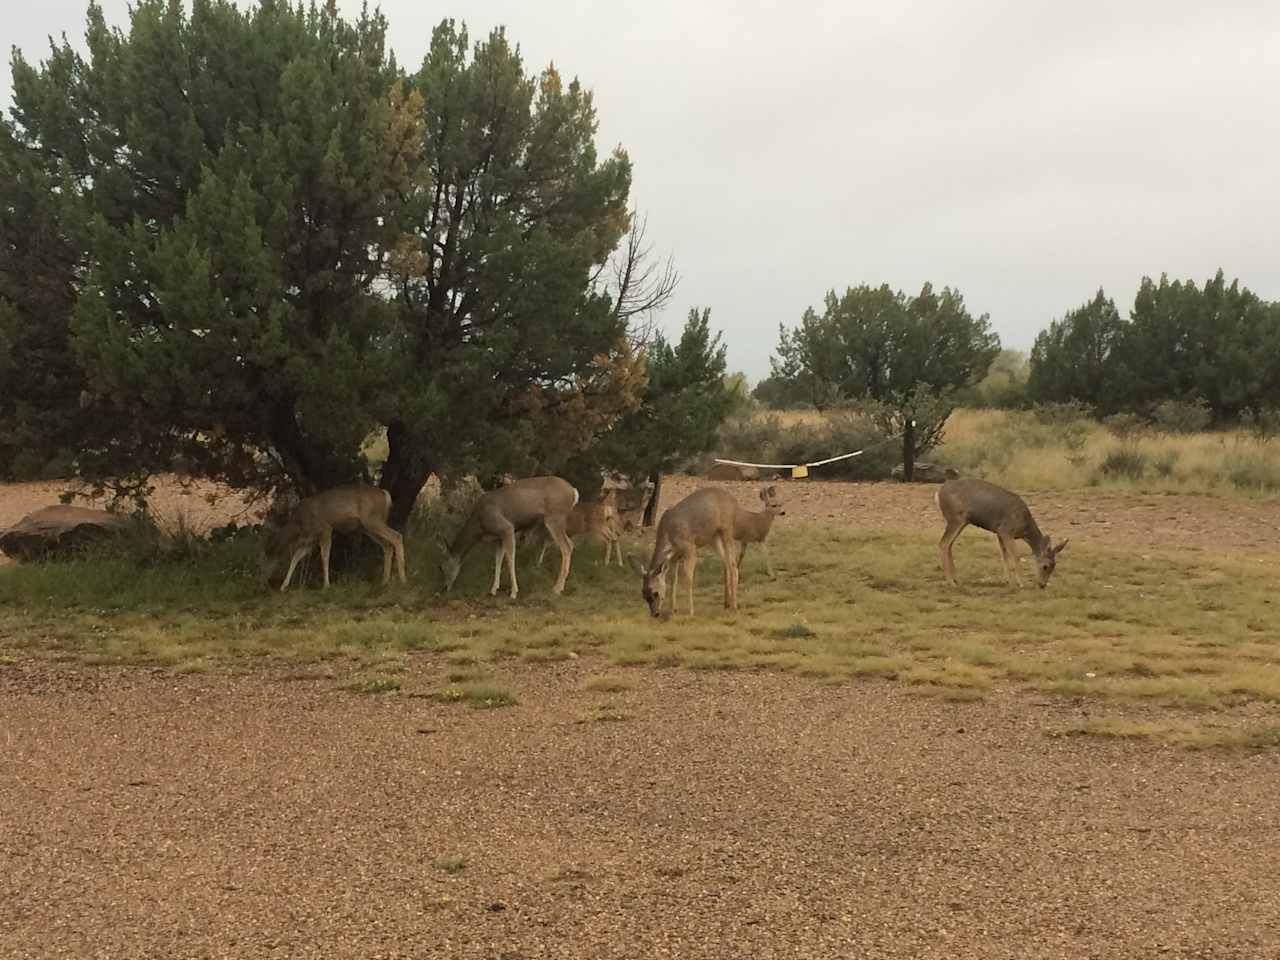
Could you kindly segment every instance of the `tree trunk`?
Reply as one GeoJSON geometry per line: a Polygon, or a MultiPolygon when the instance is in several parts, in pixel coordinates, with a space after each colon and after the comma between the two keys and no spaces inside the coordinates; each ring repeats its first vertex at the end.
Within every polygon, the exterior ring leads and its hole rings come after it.
{"type": "Polygon", "coordinates": [[[410,444],[404,424],[397,421],[388,425],[387,435],[388,445],[388,456],[382,467],[379,482],[381,487],[391,494],[392,504],[388,522],[396,530],[403,531],[410,517],[418,496],[432,470],[425,462],[425,458],[415,457],[409,448],[410,444]]]}
{"type": "Polygon", "coordinates": [[[915,420],[907,416],[904,420],[903,439],[903,480],[908,483],[913,482],[914,470],[915,440],[915,420]]]}
{"type": "Polygon", "coordinates": [[[662,476],[661,472],[654,472],[650,477],[650,481],[653,485],[652,493],[645,507],[642,523],[644,527],[650,527],[654,524],[661,493],[662,476]]]}

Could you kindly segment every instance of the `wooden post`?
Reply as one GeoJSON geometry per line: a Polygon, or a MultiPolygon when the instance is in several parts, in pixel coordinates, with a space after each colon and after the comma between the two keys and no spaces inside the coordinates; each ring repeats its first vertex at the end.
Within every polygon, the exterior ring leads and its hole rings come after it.
{"type": "Polygon", "coordinates": [[[643,527],[653,526],[656,518],[656,513],[661,494],[662,472],[656,472],[651,475],[650,480],[653,486],[652,492],[649,500],[645,507],[642,522],[643,527]]]}
{"type": "Polygon", "coordinates": [[[915,419],[907,418],[904,422],[903,449],[903,481],[909,483],[913,481],[914,467],[914,449],[915,419]]]}

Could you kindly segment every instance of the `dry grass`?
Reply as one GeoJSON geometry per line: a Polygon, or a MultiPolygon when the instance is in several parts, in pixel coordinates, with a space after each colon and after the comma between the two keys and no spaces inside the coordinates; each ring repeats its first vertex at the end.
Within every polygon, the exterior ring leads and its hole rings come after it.
{"type": "MultiPolygon", "coordinates": [[[[100,664],[146,662],[189,673],[286,660],[301,669],[347,676],[352,690],[395,695],[408,654],[436,653],[448,667],[447,682],[434,697],[487,708],[514,703],[514,693],[487,683],[485,665],[509,658],[548,662],[592,655],[614,665],[792,672],[824,683],[872,680],[901,682],[924,695],[971,701],[1008,686],[1100,701],[1154,705],[1178,719],[1167,739],[1190,743],[1189,736],[1219,737],[1221,718],[1250,705],[1280,705],[1280,659],[1271,637],[1276,615],[1270,560],[1133,552],[1085,542],[1073,547],[1048,591],[1007,588],[993,540],[975,534],[955,546],[961,589],[944,588],[933,536],[789,526],[772,538],[777,581],[750,569],[737,614],[721,610],[717,562],[700,564],[696,616],[662,621],[648,618],[632,573],[599,565],[595,546],[580,549],[566,595],[551,597],[549,572],[537,570],[528,551],[521,554],[521,599],[515,603],[483,593],[489,564],[475,558],[452,595],[440,596],[427,544],[411,544],[415,567],[409,586],[383,589],[367,581],[345,578],[330,589],[266,593],[251,578],[225,575],[235,556],[215,550],[198,566],[156,568],[141,575],[122,560],[10,568],[0,573],[0,654],[100,664]]],[[[621,693],[628,683],[613,671],[586,682],[588,692],[621,693]]],[[[1230,736],[1264,744],[1270,734],[1247,730],[1230,736]]]]}
{"type": "Polygon", "coordinates": [[[1222,494],[1271,495],[1280,489],[1280,443],[1259,441],[1243,429],[1180,435],[1148,431],[1122,441],[1096,421],[1080,420],[1067,424],[1043,424],[1031,413],[994,410],[956,410],[948,421],[945,444],[933,455],[936,461],[1025,490],[1066,490],[1098,485],[1140,492],[1185,492],[1222,494]],[[1108,468],[1115,466],[1132,468],[1127,472],[1108,468]]]}

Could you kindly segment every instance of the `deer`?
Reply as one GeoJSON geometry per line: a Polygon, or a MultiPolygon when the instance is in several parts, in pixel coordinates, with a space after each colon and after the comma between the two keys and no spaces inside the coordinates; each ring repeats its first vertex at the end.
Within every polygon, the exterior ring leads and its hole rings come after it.
{"type": "MultiPolygon", "coordinates": [[[[665,512],[658,523],[653,554],[647,567],[632,557],[632,566],[642,578],[642,595],[653,617],[661,617],[667,591],[667,574],[674,561],[677,568],[677,581],[682,574],[687,585],[689,614],[693,615],[693,587],[698,548],[714,543],[723,565],[724,602],[726,609],[737,610],[738,551],[734,533],[739,507],[733,495],[719,487],[705,487],[695,491],[665,512]]],[[[671,614],[675,613],[676,602],[673,594],[671,614]]]]}
{"type": "Polygon", "coordinates": [[[450,591],[459,574],[463,560],[473,547],[483,540],[495,542],[494,577],[490,595],[496,595],[500,587],[502,563],[506,560],[510,582],[510,599],[515,600],[519,593],[515,567],[515,534],[541,525],[559,548],[561,556],[560,572],[551,592],[561,594],[569,573],[573,546],[566,532],[569,516],[579,499],[578,491],[564,479],[552,476],[539,476],[516,480],[502,487],[485,493],[478,499],[471,512],[451,543],[440,541],[444,554],[441,564],[446,593],[450,591]]]}
{"type": "Polygon", "coordinates": [[[298,564],[314,547],[319,546],[324,589],[330,586],[329,558],[334,530],[341,533],[362,532],[382,547],[384,562],[383,585],[390,582],[393,556],[400,582],[405,583],[405,557],[402,536],[387,524],[392,499],[387,491],[363,484],[336,487],[304,499],[293,509],[282,527],[270,538],[263,562],[263,572],[268,584],[272,584],[287,555],[288,568],[279,589],[283,592],[288,589],[298,564]]]}
{"type": "MultiPolygon", "coordinates": [[[[606,545],[604,565],[608,567],[616,549],[617,565],[623,566],[619,526],[616,506],[617,500],[616,491],[610,488],[598,500],[590,502],[580,502],[574,506],[568,517],[565,532],[572,543],[574,538],[585,534],[594,537],[606,545]]],[[[535,539],[541,539],[542,544],[536,563],[541,567],[551,543],[541,528],[535,528],[535,539]]]]}
{"type": "Polygon", "coordinates": [[[944,573],[950,584],[956,586],[952,546],[959,534],[970,524],[994,533],[997,537],[1010,583],[1020,589],[1022,583],[1015,566],[1014,540],[1024,540],[1031,546],[1037,565],[1037,578],[1040,589],[1047,587],[1056,565],[1056,558],[1070,541],[1066,539],[1054,547],[1050,537],[1041,532],[1024,500],[1012,492],[978,478],[952,478],[942,484],[935,495],[935,500],[946,522],[946,528],[939,545],[944,573]]]}
{"type": "Polygon", "coordinates": [[[764,504],[764,510],[760,512],[741,510],[737,513],[735,528],[735,538],[739,544],[738,565],[740,571],[749,543],[759,543],[765,558],[767,570],[771,579],[776,578],[767,547],[767,538],[776,517],[785,515],[785,509],[775,485],[770,484],[760,490],[759,496],[764,504]]]}

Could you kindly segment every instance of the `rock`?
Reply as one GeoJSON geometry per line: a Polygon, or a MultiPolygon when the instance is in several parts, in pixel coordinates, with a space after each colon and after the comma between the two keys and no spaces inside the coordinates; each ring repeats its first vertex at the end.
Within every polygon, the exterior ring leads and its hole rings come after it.
{"type": "Polygon", "coordinates": [[[124,517],[104,511],[66,505],[54,505],[32,512],[0,535],[0,550],[17,561],[36,561],[70,554],[88,543],[95,542],[120,533],[128,522],[124,517]]]}
{"type": "Polygon", "coordinates": [[[706,474],[708,480],[731,481],[747,481],[759,479],[760,471],[754,467],[746,467],[729,464],[715,463],[706,474]]]}
{"type": "MultiPolygon", "coordinates": [[[[915,462],[913,473],[913,481],[925,483],[942,483],[959,475],[954,469],[935,464],[923,462],[915,462]]],[[[903,480],[903,464],[898,464],[891,471],[892,479],[903,480]]]]}

